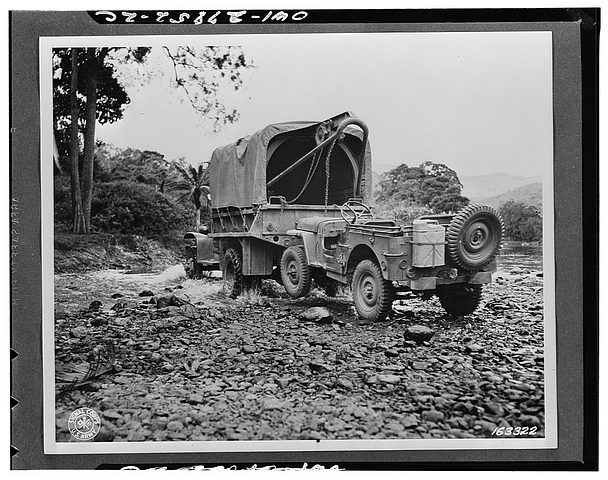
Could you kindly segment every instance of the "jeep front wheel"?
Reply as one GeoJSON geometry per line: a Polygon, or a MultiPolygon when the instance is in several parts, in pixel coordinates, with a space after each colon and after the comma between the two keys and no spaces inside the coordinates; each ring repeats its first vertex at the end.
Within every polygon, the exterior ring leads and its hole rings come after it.
{"type": "Polygon", "coordinates": [[[280,269],[281,279],[287,293],[293,298],[303,297],[310,292],[312,281],[312,273],[307,261],[305,251],[300,247],[289,247],[283,252],[280,269]]]}
{"type": "Polygon", "coordinates": [[[391,311],[394,295],[394,291],[392,283],[384,279],[380,268],[376,263],[370,260],[363,260],[357,266],[354,272],[352,283],[352,291],[355,307],[360,317],[365,320],[374,321],[380,321],[385,320],[391,311]]]}

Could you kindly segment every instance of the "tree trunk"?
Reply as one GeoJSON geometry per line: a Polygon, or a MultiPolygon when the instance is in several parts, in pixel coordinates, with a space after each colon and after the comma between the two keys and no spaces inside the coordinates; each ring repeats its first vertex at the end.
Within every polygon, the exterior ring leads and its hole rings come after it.
{"type": "Polygon", "coordinates": [[[70,98],[71,115],[70,136],[70,146],[69,144],[70,156],[71,196],[72,202],[73,222],[73,233],[83,233],[85,226],[82,204],[82,197],[80,187],[79,162],[79,128],[78,123],[79,113],[79,109],[77,97],[78,81],[78,60],[79,48],[72,48],[71,53],[71,67],[70,98]]]}
{"type": "Polygon", "coordinates": [[[196,209],[196,232],[199,232],[201,225],[201,209],[202,208],[198,207],[196,209]]]}
{"type": "Polygon", "coordinates": [[[94,161],[97,94],[98,62],[95,48],[87,48],[87,81],[86,94],[87,98],[85,114],[86,122],[84,136],[83,165],[81,184],[83,211],[85,225],[84,232],[90,234],[91,205],[93,186],[93,173],[94,161]]]}

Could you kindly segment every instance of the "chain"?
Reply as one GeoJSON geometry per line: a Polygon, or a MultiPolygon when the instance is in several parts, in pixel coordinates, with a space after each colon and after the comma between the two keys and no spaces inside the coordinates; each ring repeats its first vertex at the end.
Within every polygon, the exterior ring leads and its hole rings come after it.
{"type": "Polygon", "coordinates": [[[281,206],[280,213],[276,229],[280,231],[281,223],[284,211],[285,205],[289,203],[286,201],[285,201],[284,197],[281,197],[281,206]]]}
{"type": "MultiPolygon", "coordinates": [[[[302,195],[312,179],[320,162],[322,156],[323,148],[318,153],[314,155],[306,179],[302,188],[295,198],[285,203],[292,204],[298,200],[302,195]]],[[[325,178],[326,176],[324,202],[325,212],[327,209],[329,196],[330,174],[330,160],[333,150],[338,139],[338,137],[336,137],[328,149],[325,162],[325,178]]]]}
{"type": "Polygon", "coordinates": [[[322,148],[320,151],[314,154],[306,179],[302,188],[296,197],[291,200],[286,203],[291,204],[297,201],[302,195],[312,179],[317,168],[322,154],[322,148]]]}
{"type": "Polygon", "coordinates": [[[335,145],[338,139],[338,135],[331,144],[326,157],[325,166],[325,174],[326,178],[325,189],[325,196],[324,201],[325,213],[327,210],[329,193],[330,175],[330,158],[333,151],[335,145]]]}

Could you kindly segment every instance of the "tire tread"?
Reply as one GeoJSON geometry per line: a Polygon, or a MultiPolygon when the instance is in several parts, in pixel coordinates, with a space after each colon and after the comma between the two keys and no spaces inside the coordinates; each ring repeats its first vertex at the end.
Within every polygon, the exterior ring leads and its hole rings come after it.
{"type": "Polygon", "coordinates": [[[500,239],[493,253],[486,258],[483,262],[472,268],[480,268],[488,264],[493,261],[501,247],[503,238],[504,226],[504,222],[500,214],[492,207],[481,204],[470,204],[459,211],[453,218],[448,226],[446,233],[447,253],[450,260],[459,267],[467,270],[473,267],[462,259],[458,252],[460,232],[466,223],[472,216],[483,213],[489,214],[497,217],[500,239]]]}

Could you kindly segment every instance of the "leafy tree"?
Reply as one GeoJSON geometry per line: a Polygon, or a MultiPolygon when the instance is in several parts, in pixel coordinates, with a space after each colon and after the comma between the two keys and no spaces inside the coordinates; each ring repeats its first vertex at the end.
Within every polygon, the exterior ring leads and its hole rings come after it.
{"type": "Polygon", "coordinates": [[[210,46],[203,48],[198,48],[186,46],[179,46],[175,48],[163,47],[163,48],[173,67],[174,84],[182,93],[197,113],[203,117],[212,121],[214,131],[218,131],[224,124],[233,123],[240,117],[236,109],[226,107],[220,100],[220,95],[223,87],[227,85],[236,91],[244,85],[240,73],[252,65],[246,58],[240,48],[231,46],[210,46]]]}
{"type": "Polygon", "coordinates": [[[90,229],[91,203],[93,191],[93,168],[95,145],[95,131],[96,123],[111,123],[121,118],[125,107],[129,102],[129,97],[116,78],[116,65],[110,59],[111,48],[73,48],[54,50],[54,72],[53,76],[54,90],[53,105],[58,152],[60,157],[69,157],[70,165],[71,189],[74,233],[88,233],[90,229]]]}
{"type": "Polygon", "coordinates": [[[173,166],[179,175],[179,178],[170,181],[167,185],[170,191],[179,194],[178,201],[190,202],[194,205],[196,212],[195,217],[196,231],[199,231],[201,224],[201,211],[207,216],[209,208],[209,196],[210,190],[208,184],[208,163],[204,162],[195,167],[191,165],[185,166],[179,162],[174,162],[173,166]]]}
{"type": "Polygon", "coordinates": [[[520,202],[509,200],[501,205],[499,209],[505,224],[505,236],[513,240],[528,242],[539,241],[542,239],[542,218],[540,212],[536,207],[520,202]]]}
{"type": "Polygon", "coordinates": [[[177,174],[173,171],[171,162],[165,159],[163,155],[155,151],[132,149],[122,149],[103,143],[99,142],[95,154],[95,169],[94,176],[95,182],[105,182],[123,180],[150,185],[161,193],[165,193],[166,182],[172,178],[177,178],[177,174]]]}
{"type": "Polygon", "coordinates": [[[380,183],[378,192],[376,196],[377,209],[382,212],[393,212],[393,216],[399,220],[408,222],[412,220],[412,215],[419,216],[426,213],[444,213],[455,212],[468,204],[469,200],[461,195],[462,186],[455,171],[444,165],[427,161],[416,167],[410,167],[406,164],[402,164],[388,172],[380,183]]]}
{"type": "MultiPolygon", "coordinates": [[[[91,205],[93,186],[96,123],[114,122],[122,118],[124,109],[130,100],[124,87],[125,75],[120,69],[133,63],[145,64],[153,49],[148,47],[138,48],[105,48],[74,48],[54,50],[54,107],[55,129],[59,157],[69,158],[74,233],[86,233],[90,232],[91,205]]],[[[201,48],[179,47],[174,50],[164,47],[165,57],[170,63],[175,86],[186,98],[197,112],[206,118],[214,120],[213,127],[216,131],[224,124],[234,122],[238,117],[236,110],[227,108],[221,100],[222,88],[229,84],[237,91],[242,85],[241,72],[251,66],[239,47],[210,47],[201,48]]]]}

